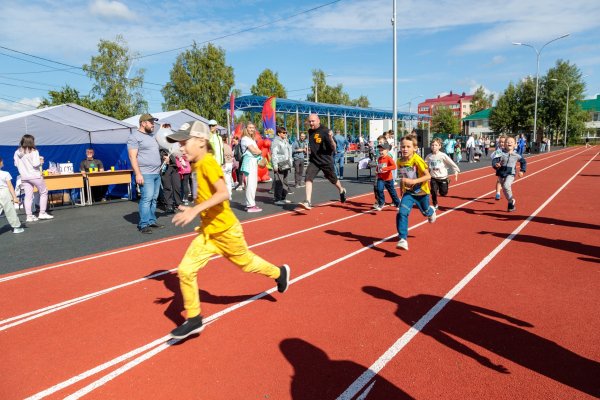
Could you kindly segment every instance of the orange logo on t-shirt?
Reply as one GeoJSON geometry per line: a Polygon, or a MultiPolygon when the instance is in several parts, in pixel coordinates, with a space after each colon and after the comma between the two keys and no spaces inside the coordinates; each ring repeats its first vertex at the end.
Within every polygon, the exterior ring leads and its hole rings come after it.
{"type": "Polygon", "coordinates": [[[320,144],[322,140],[320,136],[320,134],[316,134],[315,133],[314,138],[316,142],[316,143],[320,144]]]}

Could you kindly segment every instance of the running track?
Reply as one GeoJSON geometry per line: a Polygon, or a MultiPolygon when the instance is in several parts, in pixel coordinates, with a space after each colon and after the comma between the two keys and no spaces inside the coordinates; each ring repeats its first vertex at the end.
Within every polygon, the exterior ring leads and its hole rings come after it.
{"type": "Polygon", "coordinates": [[[493,201],[494,176],[490,167],[463,173],[442,201],[436,224],[430,225],[415,209],[410,217],[409,252],[396,250],[395,209],[371,212],[372,193],[351,198],[346,205],[326,203],[308,212],[299,210],[243,222],[247,240],[252,249],[277,264],[290,263],[293,279],[288,293],[277,294],[273,282],[261,276],[244,274],[218,256],[198,275],[206,330],[183,342],[169,341],[166,334],[184,319],[175,268],[193,236],[185,235],[0,276],[0,398],[185,399],[398,399],[410,398],[577,399],[600,397],[600,292],[600,206],[600,157],[597,148],[574,148],[528,158],[528,174],[513,185],[518,211],[506,213],[506,200],[493,201]]]}

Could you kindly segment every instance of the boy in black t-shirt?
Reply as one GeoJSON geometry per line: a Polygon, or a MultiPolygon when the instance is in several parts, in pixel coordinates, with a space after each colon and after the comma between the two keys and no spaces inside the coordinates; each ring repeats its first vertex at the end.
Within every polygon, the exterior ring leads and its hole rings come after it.
{"type": "MultiPolygon", "coordinates": [[[[101,160],[94,158],[94,150],[90,148],[86,149],[86,159],[82,160],[80,164],[80,171],[84,177],[85,177],[88,172],[103,172],[104,170],[103,164],[101,160]]],[[[106,200],[105,196],[109,186],[93,186],[91,189],[92,196],[92,200],[95,202],[102,201],[106,200]]],[[[87,179],[86,184],[87,186],[87,179]]]]}
{"type": "Polygon", "coordinates": [[[310,127],[308,131],[309,147],[310,151],[309,158],[309,163],[306,172],[305,182],[306,186],[306,200],[298,204],[308,210],[312,208],[311,200],[312,194],[312,183],[319,171],[323,171],[325,178],[335,185],[339,192],[341,202],[345,204],[346,198],[346,190],[341,184],[334,171],[333,156],[335,146],[329,133],[329,129],[321,125],[319,117],[315,114],[311,114],[308,119],[310,127]]]}

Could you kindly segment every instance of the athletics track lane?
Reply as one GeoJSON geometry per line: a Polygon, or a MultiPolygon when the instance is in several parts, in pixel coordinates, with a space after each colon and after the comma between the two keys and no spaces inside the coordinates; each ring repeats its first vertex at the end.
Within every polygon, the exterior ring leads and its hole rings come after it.
{"type": "MultiPolygon", "coordinates": [[[[277,313],[279,313],[279,311],[283,311],[284,308],[288,308],[289,307],[285,307],[280,304],[276,305],[276,307],[273,307],[273,305],[268,302],[257,302],[257,304],[252,306],[248,307],[248,311],[254,307],[259,308],[265,307],[269,307],[264,310],[253,312],[249,313],[251,314],[246,314],[247,310],[241,313],[236,313],[236,319],[239,315],[241,319],[242,314],[247,315],[250,320],[247,325],[250,329],[251,333],[255,327],[257,323],[257,318],[260,322],[259,324],[261,327],[263,323],[262,318],[264,313],[269,314],[273,313],[274,308],[276,309],[277,313]],[[280,307],[282,307],[282,310],[279,310],[280,307]],[[251,321],[254,320],[254,322],[251,321]]],[[[208,327],[206,332],[202,335],[202,339],[201,340],[197,340],[191,341],[185,344],[185,346],[177,346],[175,347],[179,350],[183,349],[186,353],[184,354],[189,354],[190,349],[187,347],[192,345],[197,342],[202,342],[202,347],[206,347],[207,349],[212,347],[211,345],[207,345],[210,339],[205,339],[208,337],[208,333],[214,330],[216,334],[217,330],[218,329],[214,327],[219,325],[218,331],[222,333],[222,332],[226,332],[229,336],[230,329],[223,327],[225,326],[221,326],[221,322],[226,322],[226,320],[230,320],[234,325],[231,328],[232,332],[236,330],[236,326],[237,324],[239,329],[239,327],[244,327],[244,332],[246,328],[245,324],[240,325],[231,318],[232,314],[225,317],[224,317],[222,321],[221,320],[217,321],[217,325],[216,325],[212,327],[208,327]]],[[[335,295],[332,296],[332,294],[327,292],[330,290],[329,284],[325,284],[326,288],[321,290],[322,291],[317,290],[314,294],[307,293],[303,293],[303,294],[299,292],[294,296],[298,295],[300,300],[304,297],[310,297],[312,298],[315,293],[319,295],[318,296],[314,296],[320,300],[316,302],[322,304],[328,304],[327,301],[331,301],[331,297],[338,297],[335,295]],[[320,294],[323,293],[325,294],[320,294]]],[[[382,237],[381,232],[376,229],[372,231],[370,231],[363,226],[352,226],[347,230],[348,232],[353,231],[360,231],[363,237],[367,238],[370,237],[382,237]]],[[[366,252],[363,254],[369,254],[368,259],[365,261],[370,262],[368,261],[373,262],[373,260],[374,254],[378,256],[383,257],[384,262],[387,255],[388,259],[392,257],[392,253],[396,253],[395,249],[393,249],[393,243],[388,243],[388,245],[391,244],[390,248],[391,250],[387,252],[376,251],[376,250],[366,252]]],[[[394,215],[388,211],[387,213],[381,213],[376,216],[377,217],[384,223],[389,224],[390,216],[394,215]]],[[[233,290],[234,294],[235,293],[245,292],[243,288],[249,286],[247,285],[250,281],[251,280],[246,277],[244,277],[248,280],[239,279],[243,281],[243,284],[233,290]]],[[[295,291],[299,291],[300,286],[299,284],[297,289],[296,286],[292,286],[291,291],[287,293],[283,296],[281,297],[277,297],[279,301],[286,301],[288,297],[288,294],[294,293],[292,291],[293,288],[294,290],[295,291]]],[[[208,354],[208,355],[205,361],[207,365],[211,365],[213,364],[212,359],[219,359],[219,356],[214,354],[208,354]]],[[[136,296],[130,299],[131,304],[135,304],[137,306],[138,304],[136,300],[140,301],[140,305],[144,300],[144,296],[143,294],[139,296],[139,298],[136,296]]],[[[263,374],[263,380],[265,380],[264,376],[265,372],[269,370],[268,368],[266,369],[256,368],[256,374],[260,375],[263,374]]],[[[342,246],[347,246],[347,243],[341,242],[337,242],[334,240],[330,238],[332,246],[333,247],[335,248],[338,243],[342,246]]],[[[134,369],[126,375],[127,377],[132,376],[128,374],[132,374],[135,375],[136,371],[142,371],[142,367],[146,367],[145,366],[141,366],[135,369],[134,369]]],[[[145,322],[149,320],[153,320],[151,315],[147,316],[145,314],[141,316],[144,321],[145,322]],[[148,319],[144,318],[148,317],[148,319]]],[[[175,373],[175,375],[179,376],[179,372],[181,372],[176,368],[171,368],[170,367],[169,372],[175,373]]],[[[222,389],[221,393],[237,393],[234,391],[231,392],[227,391],[228,386],[226,385],[221,388],[222,389]]],[[[316,304],[310,311],[306,313],[309,320],[313,318],[310,317],[311,312],[314,311],[315,307],[318,308],[318,304],[316,304]]],[[[229,358],[225,357],[229,354],[227,350],[223,356],[226,358],[225,363],[227,365],[227,363],[231,364],[231,358],[229,358]]],[[[295,304],[290,305],[290,309],[295,311],[294,308],[296,307],[301,308],[300,305],[302,304],[297,304],[293,303],[295,304]]],[[[240,368],[244,369],[248,367],[248,364],[246,363],[241,362],[240,368]]],[[[230,382],[239,386],[239,382],[235,379],[230,379],[230,382]]],[[[220,294],[225,290],[226,290],[226,287],[222,287],[216,292],[220,294]]],[[[235,271],[234,271],[238,276],[236,276],[232,275],[234,281],[235,280],[239,280],[235,278],[239,277],[239,272],[235,271]]],[[[199,365],[203,365],[203,368],[201,370],[203,376],[205,374],[204,363],[200,363],[199,365]]],[[[356,260],[352,260],[348,265],[353,267],[356,265],[354,265],[356,260]]],[[[441,218],[435,226],[440,226],[443,220],[443,218],[441,218]]],[[[359,265],[358,268],[358,272],[362,273],[363,266],[359,265]]],[[[150,308],[150,312],[154,314],[156,317],[156,309],[154,309],[150,308]]],[[[309,328],[313,330],[315,330],[315,326],[313,324],[309,324],[309,328]]],[[[233,357],[237,357],[235,356],[239,353],[231,351],[231,356],[233,357]]],[[[223,339],[222,334],[218,334],[217,340],[221,340],[223,339]]],[[[207,273],[210,269],[210,268],[208,269],[202,273],[203,278],[206,277],[205,273],[207,273]]],[[[420,238],[412,240],[416,243],[421,238],[420,234],[416,236],[420,238]]],[[[170,353],[170,351],[157,356],[158,357],[156,358],[165,356],[168,353],[170,353]]],[[[378,284],[388,284],[388,280],[384,280],[383,283],[382,282],[378,282],[378,284]]],[[[235,345],[237,346],[232,346],[235,350],[240,350],[239,346],[235,345]]],[[[112,383],[111,386],[120,380],[124,380],[122,376],[120,379],[112,383]]],[[[279,320],[279,322],[276,321],[275,324],[281,324],[283,320],[279,320]]],[[[267,327],[271,327],[269,323],[267,323],[263,324],[267,327]]],[[[223,347],[223,345],[218,346],[218,342],[215,346],[216,348],[223,347]]],[[[253,350],[254,352],[253,346],[247,346],[250,348],[247,350],[253,350]]],[[[336,236],[329,232],[326,234],[330,236],[336,236]]],[[[242,353],[242,356],[237,356],[239,357],[243,360],[246,358],[242,357],[244,353],[242,353]]],[[[269,363],[270,365],[268,358],[270,357],[265,357],[268,365],[269,363]]],[[[370,222],[369,227],[376,225],[376,224],[371,223],[370,222]]],[[[195,370],[193,375],[198,374],[198,370],[195,370]]],[[[458,190],[459,189],[457,186],[456,194],[460,194],[458,190]]],[[[312,283],[313,281],[309,279],[304,282],[310,282],[312,283]]],[[[286,253],[292,250],[284,249],[286,253]]],[[[144,324],[140,324],[142,329],[144,329],[144,324]]],[[[379,261],[375,260],[374,265],[375,263],[376,266],[379,261]]],[[[259,353],[258,358],[261,358],[260,353],[260,351],[256,352],[259,353]]],[[[286,390],[288,390],[287,385],[288,384],[284,385],[286,390]]],[[[128,378],[126,378],[125,381],[130,383],[128,378]]],[[[216,266],[211,268],[213,269],[213,270],[218,268],[216,266]]],[[[335,314],[339,314],[339,312],[337,312],[334,308],[335,314]]],[[[305,237],[303,237],[302,239],[304,244],[305,237]]],[[[331,273],[331,271],[326,271],[327,274],[331,273]]],[[[343,231],[345,230],[339,229],[337,230],[339,231],[343,231]]],[[[284,317],[288,313],[283,313],[284,317]]],[[[268,347],[271,348],[270,341],[268,347]]],[[[277,343],[275,343],[275,348],[277,348],[277,343]]],[[[205,370],[210,371],[210,367],[205,370]]],[[[311,262],[315,261],[319,261],[317,260],[311,260],[311,262]]],[[[474,218],[474,216],[473,215],[473,219],[480,219],[478,218],[474,218]]],[[[344,240],[348,240],[347,236],[344,240]]],[[[313,266],[319,264],[314,264],[311,266],[315,267],[313,266]]],[[[223,369],[219,369],[217,370],[223,371],[223,369]]],[[[312,243],[308,242],[309,246],[312,243]]],[[[222,268],[223,272],[226,269],[222,268]]],[[[358,278],[354,277],[355,281],[358,278]]],[[[131,315],[128,315],[129,318],[131,318],[131,315]]],[[[317,332],[320,329],[316,328],[317,332]]],[[[197,348],[191,351],[194,352],[197,348]]],[[[206,385],[201,387],[206,388],[206,385]]],[[[119,391],[115,392],[118,393],[122,393],[119,391]]],[[[219,391],[218,390],[215,394],[219,393],[219,391]]],[[[413,249],[411,247],[411,254],[413,249]]],[[[423,239],[423,241],[427,240],[428,239],[423,239]]],[[[301,269],[300,264],[302,263],[298,263],[301,269]]],[[[466,218],[465,221],[469,221],[466,218]]],[[[381,274],[375,274],[378,276],[381,274]]],[[[146,293],[146,297],[148,294],[150,293],[146,293]]],[[[315,319],[318,321],[319,319],[320,318],[315,319]]],[[[106,357],[102,358],[106,360],[106,357]]],[[[166,386],[170,387],[170,384],[166,386]]],[[[101,395],[97,394],[97,397],[101,395]]],[[[211,398],[209,395],[207,398],[211,398]]],[[[230,398],[235,398],[235,396],[234,396],[230,398]]],[[[316,243],[318,244],[318,239],[316,243]]],[[[301,311],[299,313],[302,315],[301,311]]],[[[270,333],[270,328],[269,330],[269,335],[270,333]]],[[[99,393],[102,391],[98,391],[98,393],[99,393]]],[[[517,189],[515,190],[519,190],[521,189],[517,189]]],[[[414,217],[415,213],[413,213],[414,217]]],[[[430,227],[426,227],[424,228],[428,228],[430,227]]],[[[263,285],[264,287],[264,283],[263,281],[263,285]]],[[[226,366],[229,368],[230,366],[226,366]]],[[[197,379],[199,378],[195,378],[193,379],[197,379]]],[[[208,305],[207,307],[204,308],[208,308],[208,305]]],[[[425,237],[424,234],[423,237],[425,237]]],[[[127,307],[126,304],[125,307],[127,307]]],[[[117,309],[119,309],[118,306],[117,309]]],[[[269,375],[268,372],[267,375],[269,375]]],[[[449,214],[448,217],[450,216],[449,214]]],[[[290,254],[292,253],[287,253],[290,254]]],[[[312,257],[312,252],[311,255],[312,257]]],[[[223,274],[218,274],[221,275],[223,274]]],[[[126,301],[125,304],[127,303],[126,301]]],[[[258,335],[261,336],[263,335],[258,335]]],[[[245,385],[240,385],[243,386],[245,385]]]]}

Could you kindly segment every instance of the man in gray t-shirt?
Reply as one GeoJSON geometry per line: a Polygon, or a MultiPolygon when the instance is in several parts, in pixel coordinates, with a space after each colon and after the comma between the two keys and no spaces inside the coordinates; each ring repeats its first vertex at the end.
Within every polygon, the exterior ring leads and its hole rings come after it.
{"type": "Polygon", "coordinates": [[[139,212],[140,218],[138,225],[140,232],[146,234],[152,233],[152,228],[162,228],[165,226],[157,223],[155,213],[157,201],[161,183],[160,176],[161,161],[158,143],[154,136],[154,123],[158,120],[149,114],[143,114],[139,120],[139,129],[131,133],[128,138],[127,145],[130,162],[135,175],[135,179],[140,188],[139,212]]]}

